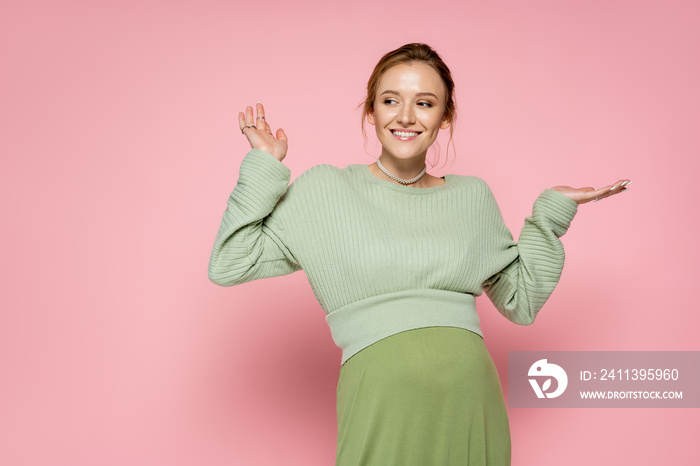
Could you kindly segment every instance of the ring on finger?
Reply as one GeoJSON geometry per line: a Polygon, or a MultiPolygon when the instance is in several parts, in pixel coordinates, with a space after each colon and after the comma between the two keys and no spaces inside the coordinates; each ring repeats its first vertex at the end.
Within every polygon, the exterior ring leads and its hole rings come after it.
{"type": "Polygon", "coordinates": [[[261,119],[265,120],[265,116],[259,116],[255,119],[261,119]]]}
{"type": "Polygon", "coordinates": [[[241,129],[242,134],[246,134],[244,132],[245,129],[249,128],[253,128],[256,126],[254,125],[248,125],[241,128],[241,129]]]}

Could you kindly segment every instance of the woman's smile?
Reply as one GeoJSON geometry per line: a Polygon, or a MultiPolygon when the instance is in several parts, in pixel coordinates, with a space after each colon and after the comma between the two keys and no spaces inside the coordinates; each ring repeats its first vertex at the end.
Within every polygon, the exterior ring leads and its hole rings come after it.
{"type": "Polygon", "coordinates": [[[395,139],[406,142],[415,140],[421,133],[417,131],[401,130],[390,130],[395,139]]]}

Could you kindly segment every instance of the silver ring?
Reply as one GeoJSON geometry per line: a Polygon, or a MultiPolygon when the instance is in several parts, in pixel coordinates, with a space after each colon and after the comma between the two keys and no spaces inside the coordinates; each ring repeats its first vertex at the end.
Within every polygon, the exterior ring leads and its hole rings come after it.
{"type": "Polygon", "coordinates": [[[596,197],[595,199],[595,203],[596,202],[600,200],[599,197],[596,197]]]}
{"type": "Polygon", "coordinates": [[[273,135],[273,133],[268,131],[268,134],[273,135]]]}
{"type": "Polygon", "coordinates": [[[255,119],[261,119],[265,120],[265,116],[259,116],[255,119]]]}
{"type": "Polygon", "coordinates": [[[244,134],[244,130],[248,128],[252,128],[256,126],[254,125],[247,125],[249,126],[245,126],[242,128],[241,129],[242,134],[244,134]]]}

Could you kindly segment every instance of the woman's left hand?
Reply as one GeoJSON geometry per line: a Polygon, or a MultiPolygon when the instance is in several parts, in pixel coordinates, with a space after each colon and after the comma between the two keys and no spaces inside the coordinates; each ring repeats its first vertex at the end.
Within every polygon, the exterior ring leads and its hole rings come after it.
{"type": "Polygon", "coordinates": [[[574,188],[567,186],[555,186],[550,189],[560,192],[579,204],[583,204],[592,201],[597,201],[611,196],[628,190],[628,187],[631,181],[626,179],[621,179],[615,183],[602,188],[596,189],[591,187],[579,188],[574,188]]]}

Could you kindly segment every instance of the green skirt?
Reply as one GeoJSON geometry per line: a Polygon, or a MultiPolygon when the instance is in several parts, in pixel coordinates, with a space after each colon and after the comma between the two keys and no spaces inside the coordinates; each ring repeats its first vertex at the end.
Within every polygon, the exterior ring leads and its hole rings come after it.
{"type": "Polygon", "coordinates": [[[337,392],[337,408],[338,430],[336,466],[509,466],[511,457],[511,442],[508,418],[497,370],[481,336],[468,330],[454,327],[428,327],[401,332],[381,340],[355,354],[341,366],[337,392]]]}

